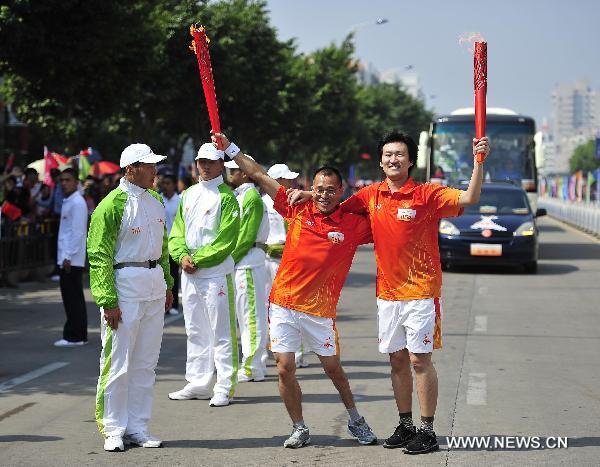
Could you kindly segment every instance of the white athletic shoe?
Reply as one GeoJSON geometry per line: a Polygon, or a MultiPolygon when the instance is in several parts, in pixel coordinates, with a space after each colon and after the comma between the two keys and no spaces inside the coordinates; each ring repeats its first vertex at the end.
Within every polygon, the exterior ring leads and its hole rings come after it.
{"type": "Polygon", "coordinates": [[[247,376],[245,372],[238,372],[237,378],[237,382],[240,383],[244,383],[253,381],[253,378],[248,376],[247,376]]]}
{"type": "Polygon", "coordinates": [[[124,438],[124,442],[129,445],[133,444],[145,448],[158,448],[162,447],[162,441],[146,432],[138,433],[126,434],[124,438]]]}
{"type": "Polygon", "coordinates": [[[175,392],[169,393],[168,397],[172,400],[190,400],[194,399],[203,400],[207,400],[211,398],[210,394],[200,392],[190,384],[187,384],[184,388],[180,390],[175,392]]]}
{"type": "Polygon", "coordinates": [[[119,436],[110,436],[105,439],[104,444],[104,450],[111,452],[120,452],[124,451],[124,446],[122,438],[119,436]]]}
{"type": "Polygon", "coordinates": [[[89,343],[86,341],[68,341],[64,339],[60,339],[52,344],[56,347],[74,347],[83,346],[89,343]]]}
{"type": "Polygon", "coordinates": [[[303,426],[301,427],[294,427],[290,437],[284,442],[284,448],[290,448],[295,449],[300,448],[310,443],[310,436],[308,427],[303,426]]]}
{"type": "Polygon", "coordinates": [[[168,310],[167,314],[170,315],[178,315],[179,313],[178,309],[174,308],[170,308],[172,309],[168,310]]]}
{"type": "Polygon", "coordinates": [[[305,357],[295,358],[295,363],[297,368],[305,368],[309,366],[309,363],[303,358],[305,357]]]}
{"type": "Polygon", "coordinates": [[[228,406],[231,402],[232,398],[231,400],[228,395],[224,393],[216,393],[210,400],[209,406],[214,407],[221,407],[228,406]]]}
{"type": "Polygon", "coordinates": [[[239,383],[254,382],[260,382],[265,380],[265,376],[264,375],[256,377],[254,376],[247,376],[247,374],[243,371],[239,371],[237,377],[237,382],[239,383]]]}

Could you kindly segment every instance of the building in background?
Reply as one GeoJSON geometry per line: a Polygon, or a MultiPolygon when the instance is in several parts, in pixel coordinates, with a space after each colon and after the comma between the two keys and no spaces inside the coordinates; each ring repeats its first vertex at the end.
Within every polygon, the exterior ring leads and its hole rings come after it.
{"type": "Polygon", "coordinates": [[[569,160],[577,146],[597,137],[600,137],[600,99],[597,92],[591,88],[585,79],[567,83],[559,83],[555,88],[552,94],[552,114],[545,141],[544,162],[543,173],[548,174],[565,174],[569,172],[569,160]]]}
{"type": "Polygon", "coordinates": [[[357,78],[360,83],[364,85],[376,85],[380,83],[380,78],[378,70],[370,63],[358,62],[357,78]]]}
{"type": "Polygon", "coordinates": [[[412,70],[412,66],[408,66],[403,69],[393,68],[386,71],[381,74],[381,80],[383,83],[396,84],[400,84],[405,91],[414,98],[420,100],[424,100],[425,96],[422,89],[420,78],[418,73],[412,70]]]}

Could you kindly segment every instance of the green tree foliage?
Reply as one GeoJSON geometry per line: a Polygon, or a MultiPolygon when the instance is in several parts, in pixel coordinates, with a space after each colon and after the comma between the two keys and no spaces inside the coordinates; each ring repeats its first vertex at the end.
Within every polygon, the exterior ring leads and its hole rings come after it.
{"type": "Polygon", "coordinates": [[[595,153],[596,149],[594,140],[591,140],[586,143],[578,146],[574,151],[573,154],[569,160],[569,164],[571,173],[581,170],[585,172],[592,171],[600,167],[600,159],[596,158],[595,153]]]}
{"type": "Polygon", "coordinates": [[[149,77],[139,72],[152,66],[152,56],[146,52],[142,36],[151,43],[161,40],[150,24],[140,19],[147,17],[149,12],[145,2],[137,2],[133,7],[127,2],[94,0],[83,2],[75,0],[43,1],[13,0],[0,8],[0,71],[5,79],[3,92],[8,102],[14,102],[14,108],[20,119],[43,130],[48,143],[59,147],[66,141],[77,147],[89,144],[90,138],[94,138],[131,113],[131,102],[135,102],[149,77]]]}
{"type": "Polygon", "coordinates": [[[417,143],[420,132],[427,129],[433,116],[431,112],[426,109],[423,102],[414,98],[403,90],[399,84],[389,84],[384,83],[377,85],[361,86],[357,94],[359,113],[359,118],[362,124],[359,139],[360,152],[365,152],[371,154],[371,164],[361,163],[366,176],[372,177],[374,172],[379,173],[379,161],[380,155],[376,153],[376,146],[378,141],[385,132],[393,130],[401,131],[413,137],[417,143]]]}
{"type": "Polygon", "coordinates": [[[74,151],[92,144],[109,158],[116,159],[123,146],[135,141],[145,141],[157,150],[179,158],[185,141],[192,137],[195,146],[207,140],[210,127],[195,55],[187,48],[191,41],[189,26],[193,23],[204,24],[211,39],[210,48],[222,129],[243,148],[265,163],[285,161],[309,173],[320,164],[331,163],[344,169],[358,161],[360,152],[370,152],[383,130],[398,127],[417,137],[420,130],[426,128],[431,117],[420,101],[413,99],[395,85],[362,86],[357,83],[352,35],[338,45],[331,44],[310,54],[299,54],[293,41],[281,41],[270,23],[265,1],[235,0],[216,2],[188,0],[167,0],[118,2],[114,0],[46,0],[42,1],[12,0],[0,7],[0,73],[4,78],[3,93],[21,120],[44,135],[44,143],[56,150],[74,151]]]}

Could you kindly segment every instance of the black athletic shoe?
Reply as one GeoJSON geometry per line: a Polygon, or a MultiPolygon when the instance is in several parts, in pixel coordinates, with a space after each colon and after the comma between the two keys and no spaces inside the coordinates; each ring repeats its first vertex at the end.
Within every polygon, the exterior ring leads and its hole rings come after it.
{"type": "Polygon", "coordinates": [[[416,435],[406,446],[404,453],[413,455],[416,454],[422,454],[438,450],[439,447],[435,433],[431,434],[419,428],[416,435]]]}
{"type": "Polygon", "coordinates": [[[416,435],[416,429],[413,425],[410,429],[404,426],[405,425],[399,424],[392,436],[385,440],[383,444],[384,447],[389,449],[405,447],[416,435]]]}

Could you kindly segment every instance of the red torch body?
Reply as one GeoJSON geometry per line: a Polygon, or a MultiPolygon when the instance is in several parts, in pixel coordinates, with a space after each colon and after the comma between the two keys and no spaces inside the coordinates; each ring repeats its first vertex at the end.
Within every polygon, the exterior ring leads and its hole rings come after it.
{"type": "Polygon", "coordinates": [[[194,39],[190,47],[195,53],[197,58],[201,82],[203,87],[204,94],[210,121],[212,133],[221,133],[215,87],[209,50],[208,47],[209,40],[206,34],[203,26],[197,27],[193,24],[190,28],[190,33],[194,39]]]}
{"type": "MultiPolygon", "coordinates": [[[[475,126],[476,138],[480,138],[486,135],[486,106],[487,84],[487,42],[475,42],[474,57],[474,82],[475,104],[475,126]]],[[[478,162],[483,162],[485,156],[482,152],[476,155],[478,162]]]]}

